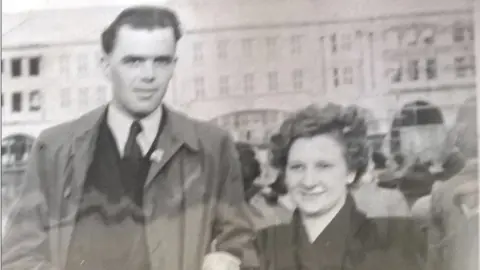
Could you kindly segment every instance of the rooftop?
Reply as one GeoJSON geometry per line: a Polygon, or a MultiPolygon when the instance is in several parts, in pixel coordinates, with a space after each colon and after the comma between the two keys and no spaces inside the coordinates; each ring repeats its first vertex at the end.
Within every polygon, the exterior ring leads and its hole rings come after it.
{"type": "MultiPolygon", "coordinates": [[[[473,1],[469,0],[335,0],[273,0],[253,1],[233,0],[202,0],[212,2],[202,5],[172,4],[173,9],[177,12],[186,31],[191,32],[206,30],[214,30],[263,25],[278,25],[308,23],[317,23],[357,19],[398,16],[427,13],[436,13],[472,10],[473,1]]],[[[107,25],[123,8],[118,7],[95,7],[71,9],[43,10],[11,14],[2,13],[2,48],[8,48],[22,46],[60,44],[76,42],[93,42],[99,40],[99,34],[107,25]]]]}

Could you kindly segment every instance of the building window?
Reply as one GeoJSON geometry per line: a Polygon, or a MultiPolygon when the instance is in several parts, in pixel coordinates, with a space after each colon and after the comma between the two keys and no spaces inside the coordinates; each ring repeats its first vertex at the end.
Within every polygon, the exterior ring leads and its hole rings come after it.
{"type": "Polygon", "coordinates": [[[34,138],[32,137],[19,134],[15,134],[17,135],[10,136],[2,140],[1,151],[2,167],[7,168],[17,167],[18,168],[22,168],[26,165],[30,151],[34,143],[34,138]]]}
{"type": "Polygon", "coordinates": [[[225,75],[221,76],[220,75],[219,82],[219,89],[220,95],[224,96],[228,96],[229,94],[229,77],[225,75]]]}
{"type": "Polygon", "coordinates": [[[60,104],[61,108],[67,108],[71,106],[71,92],[69,88],[63,88],[62,90],[61,88],[60,99],[60,104]]]}
{"type": "Polygon", "coordinates": [[[403,77],[403,67],[402,63],[398,62],[397,62],[395,63],[394,63],[392,68],[389,70],[391,75],[391,81],[394,83],[398,83],[402,81],[403,77]]]}
{"type": "Polygon", "coordinates": [[[341,37],[341,49],[345,51],[350,51],[352,49],[353,45],[353,41],[352,34],[342,34],[341,37]]]}
{"type": "Polygon", "coordinates": [[[269,91],[275,92],[273,91],[278,91],[278,73],[274,71],[272,71],[268,73],[268,87],[269,91]]]}
{"type": "Polygon", "coordinates": [[[200,42],[195,42],[193,45],[193,61],[197,63],[202,62],[203,60],[203,44],[200,42]]]}
{"type": "Polygon", "coordinates": [[[421,42],[425,45],[430,45],[434,44],[435,41],[434,30],[430,28],[428,28],[423,31],[422,30],[421,37],[421,42]]]}
{"type": "Polygon", "coordinates": [[[469,68],[469,63],[468,65],[466,57],[462,56],[460,57],[455,57],[454,61],[454,65],[456,77],[461,78],[463,78],[467,76],[469,68]]]}
{"type": "Polygon", "coordinates": [[[29,74],[32,76],[38,76],[40,71],[40,57],[29,58],[29,74]]]}
{"type": "Polygon", "coordinates": [[[96,90],[96,104],[100,105],[105,103],[107,99],[107,88],[104,86],[98,86],[96,90]]]}
{"type": "Polygon", "coordinates": [[[333,85],[336,87],[340,86],[339,85],[339,72],[338,68],[333,68],[333,85]]]}
{"type": "Polygon", "coordinates": [[[218,58],[221,59],[226,59],[228,56],[228,41],[226,40],[222,40],[217,43],[217,48],[218,58]]]}
{"type": "Polygon", "coordinates": [[[22,59],[20,58],[13,58],[11,61],[11,67],[12,77],[17,77],[21,76],[22,72],[22,59]]]}
{"type": "Polygon", "coordinates": [[[470,58],[471,63],[470,66],[471,69],[472,75],[476,75],[476,57],[475,55],[471,55],[470,58]]]}
{"type": "Polygon", "coordinates": [[[466,30],[464,26],[459,25],[455,25],[453,28],[453,41],[457,43],[460,43],[465,41],[466,39],[466,30]]]}
{"type": "Polygon", "coordinates": [[[277,48],[277,44],[278,38],[276,37],[267,37],[266,43],[267,45],[267,53],[271,55],[274,55],[276,52],[277,48]]]}
{"type": "Polygon", "coordinates": [[[349,85],[353,84],[353,68],[351,67],[344,67],[343,70],[343,84],[345,84],[349,85]]]}
{"type": "Polygon", "coordinates": [[[332,53],[336,53],[337,51],[337,38],[336,34],[333,34],[330,36],[331,46],[332,53]]]}
{"type": "Polygon", "coordinates": [[[88,105],[88,96],[89,98],[88,88],[80,88],[79,91],[79,98],[78,96],[79,107],[82,108],[82,109],[87,107],[88,105]]]}
{"type": "Polygon", "coordinates": [[[83,76],[87,74],[88,70],[88,59],[87,55],[82,53],[78,55],[78,74],[81,76],[83,76]]]}
{"type": "Polygon", "coordinates": [[[407,47],[414,46],[417,44],[417,32],[413,29],[409,29],[404,33],[403,40],[403,46],[407,47]]]}
{"type": "Polygon", "coordinates": [[[253,82],[254,80],[253,74],[249,73],[244,75],[244,91],[245,93],[249,93],[253,92],[254,88],[253,82]]]}
{"type": "Polygon", "coordinates": [[[41,110],[42,106],[42,94],[40,90],[34,90],[30,92],[29,97],[29,111],[33,112],[37,112],[41,110]]]}
{"type": "Polygon", "coordinates": [[[4,74],[4,59],[2,59],[1,62],[1,73],[4,74]]]}
{"type": "Polygon", "coordinates": [[[4,105],[4,95],[5,94],[1,93],[1,106],[3,109],[4,105]]]}
{"type": "Polygon", "coordinates": [[[205,85],[204,78],[202,77],[198,77],[194,79],[194,87],[196,95],[196,98],[201,98],[205,97],[205,85]]]}
{"type": "Polygon", "coordinates": [[[295,69],[292,74],[292,76],[293,86],[294,90],[302,90],[303,88],[303,71],[300,69],[295,69]]]}
{"type": "Polygon", "coordinates": [[[304,38],[300,35],[296,35],[291,37],[291,54],[295,55],[303,53],[302,52],[302,38],[304,38]]]}
{"type": "Polygon", "coordinates": [[[426,75],[427,79],[435,79],[437,76],[437,66],[436,59],[431,58],[426,60],[426,75]]]}
{"type": "Polygon", "coordinates": [[[70,74],[70,59],[68,55],[61,55],[59,59],[59,68],[60,74],[67,76],[70,74]]]}
{"type": "Polygon", "coordinates": [[[419,79],[419,61],[417,60],[411,60],[409,61],[408,62],[407,71],[408,77],[410,81],[415,81],[419,79]]]}
{"type": "Polygon", "coordinates": [[[249,38],[247,39],[243,39],[242,42],[242,47],[243,55],[249,57],[251,57],[253,52],[253,39],[249,38]]]}
{"type": "Polygon", "coordinates": [[[22,110],[22,93],[20,92],[14,92],[12,95],[12,111],[15,112],[21,112],[22,110]]]}

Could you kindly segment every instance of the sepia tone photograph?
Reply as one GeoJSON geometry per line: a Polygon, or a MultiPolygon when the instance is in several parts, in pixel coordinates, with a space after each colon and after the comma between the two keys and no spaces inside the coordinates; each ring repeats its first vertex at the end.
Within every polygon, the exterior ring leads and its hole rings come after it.
{"type": "Polygon", "coordinates": [[[2,1],[1,182],[1,269],[81,270],[431,270],[479,270],[477,85],[476,54],[480,49],[474,38],[480,34],[480,0],[139,0],[71,1],[49,0],[6,0],[2,1]]]}

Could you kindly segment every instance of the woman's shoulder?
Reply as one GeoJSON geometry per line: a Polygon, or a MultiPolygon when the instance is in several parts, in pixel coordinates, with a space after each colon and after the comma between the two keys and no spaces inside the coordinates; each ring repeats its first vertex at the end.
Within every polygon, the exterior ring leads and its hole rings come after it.
{"type": "Polygon", "coordinates": [[[413,220],[407,217],[380,217],[378,218],[367,218],[356,233],[356,237],[364,242],[366,246],[373,249],[398,246],[401,247],[409,243],[413,239],[418,239],[417,228],[413,220]]]}

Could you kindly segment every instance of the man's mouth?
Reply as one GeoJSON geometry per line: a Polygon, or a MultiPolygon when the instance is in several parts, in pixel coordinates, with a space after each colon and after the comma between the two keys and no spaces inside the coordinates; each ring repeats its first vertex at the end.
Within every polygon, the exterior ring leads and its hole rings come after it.
{"type": "Polygon", "coordinates": [[[136,93],[134,94],[141,98],[149,98],[151,97],[156,93],[156,89],[141,89],[137,88],[136,90],[135,88],[133,92],[136,93]]]}

